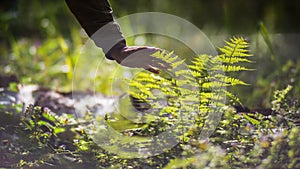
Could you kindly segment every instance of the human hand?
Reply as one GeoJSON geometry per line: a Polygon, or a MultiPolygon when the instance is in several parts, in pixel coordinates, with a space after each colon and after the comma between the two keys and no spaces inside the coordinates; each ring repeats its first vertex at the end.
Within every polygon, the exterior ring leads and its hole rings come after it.
{"type": "Polygon", "coordinates": [[[171,66],[164,61],[164,60],[153,57],[152,55],[157,52],[162,52],[162,50],[158,48],[145,46],[126,46],[118,50],[113,51],[111,54],[114,59],[120,64],[127,67],[136,68],[143,68],[153,73],[157,74],[159,73],[159,69],[165,70],[171,68],[171,66]]]}

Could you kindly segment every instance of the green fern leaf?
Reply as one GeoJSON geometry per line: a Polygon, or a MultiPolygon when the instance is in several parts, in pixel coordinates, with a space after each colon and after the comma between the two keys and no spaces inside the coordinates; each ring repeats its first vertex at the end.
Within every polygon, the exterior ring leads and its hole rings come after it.
{"type": "Polygon", "coordinates": [[[259,125],[261,123],[259,121],[254,118],[251,117],[245,114],[243,114],[243,117],[250,122],[255,125],[259,125]]]}

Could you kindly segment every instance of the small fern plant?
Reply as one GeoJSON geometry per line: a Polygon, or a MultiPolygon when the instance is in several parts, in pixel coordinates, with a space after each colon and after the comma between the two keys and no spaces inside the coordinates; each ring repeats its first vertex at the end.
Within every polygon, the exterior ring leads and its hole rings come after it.
{"type": "MultiPolygon", "coordinates": [[[[164,126],[164,129],[160,128],[159,132],[163,132],[169,128],[176,126],[176,136],[183,136],[190,135],[191,124],[197,128],[206,126],[204,124],[210,124],[206,127],[211,127],[218,116],[213,115],[222,113],[222,109],[226,107],[226,98],[229,98],[239,104],[241,104],[240,99],[226,89],[229,87],[248,84],[239,79],[230,76],[231,73],[236,72],[253,70],[240,65],[243,63],[250,62],[249,57],[253,55],[249,54],[248,43],[243,37],[234,37],[227,41],[224,47],[219,48],[220,54],[216,56],[206,55],[207,54],[199,55],[192,60],[191,64],[187,65],[184,59],[181,59],[173,53],[159,52],[152,56],[161,60],[172,66],[169,70],[164,70],[158,75],[153,74],[145,71],[138,73],[133,79],[129,80],[130,88],[129,93],[134,99],[147,105],[143,111],[145,118],[156,119],[155,125],[159,121],[160,126],[164,126]]],[[[149,129],[150,124],[145,127],[145,130],[149,129]]],[[[155,135],[160,133],[151,133],[155,135]]]]}

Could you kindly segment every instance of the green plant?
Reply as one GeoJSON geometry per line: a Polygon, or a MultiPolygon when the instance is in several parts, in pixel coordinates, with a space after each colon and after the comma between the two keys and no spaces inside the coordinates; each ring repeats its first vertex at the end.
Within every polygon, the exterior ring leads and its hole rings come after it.
{"type": "MultiPolygon", "coordinates": [[[[185,65],[185,60],[180,60],[180,58],[172,53],[167,54],[164,52],[154,54],[153,57],[163,60],[173,67],[169,70],[163,71],[160,75],[156,75],[145,72],[141,72],[136,75],[133,80],[129,81],[130,87],[129,94],[140,102],[149,104],[148,109],[151,107],[152,113],[147,112],[143,118],[152,120],[155,112],[159,120],[163,123],[165,127],[171,125],[178,124],[177,132],[183,134],[187,131],[191,124],[195,124],[200,128],[204,127],[205,123],[210,123],[206,127],[217,124],[213,121],[218,121],[218,114],[221,113],[228,102],[227,97],[239,104],[241,104],[238,98],[227,90],[228,87],[239,85],[248,85],[244,82],[231,76],[230,73],[235,72],[246,71],[253,70],[240,65],[244,62],[252,62],[247,58],[251,56],[248,50],[248,44],[244,38],[238,38],[234,37],[229,40],[224,47],[220,48],[220,54],[216,56],[204,55],[199,55],[193,60],[191,65],[185,65]],[[212,114],[217,114],[215,119],[208,118],[212,114]],[[191,114],[196,114],[192,118],[191,114]],[[183,122],[183,119],[188,121],[183,122]]],[[[185,140],[184,135],[181,135],[182,139],[185,140]]]]}
{"type": "MultiPolygon", "coordinates": [[[[152,157],[138,158],[121,157],[96,144],[92,134],[94,120],[88,112],[85,117],[77,119],[72,115],[64,114],[59,116],[47,109],[36,106],[28,106],[24,118],[20,118],[4,108],[0,110],[1,151],[0,160],[10,158],[7,162],[3,163],[4,167],[23,168],[33,167],[38,168],[52,167],[91,168],[157,168],[283,168],[299,168],[300,162],[299,142],[300,138],[298,125],[299,117],[299,102],[290,98],[291,86],[274,92],[273,104],[273,112],[267,116],[254,111],[248,112],[237,112],[230,104],[242,104],[234,94],[227,92],[226,87],[237,85],[246,85],[246,83],[230,76],[228,74],[245,70],[252,70],[239,65],[244,62],[249,62],[247,44],[243,38],[232,38],[225,47],[220,48],[220,54],[214,57],[206,55],[199,56],[189,65],[185,66],[183,61],[172,54],[157,53],[154,57],[166,60],[173,68],[158,75],[140,71],[133,79],[129,81],[130,87],[131,100],[140,112],[126,112],[130,114],[109,114],[101,118],[112,127],[124,125],[114,130],[119,131],[118,135],[127,136],[123,139],[109,138],[110,148],[115,149],[122,148],[147,147],[146,140],[142,137],[154,136],[171,129],[172,135],[179,139],[179,143],[172,148],[152,157]],[[202,139],[201,132],[215,124],[215,130],[209,138],[202,139]],[[209,118],[209,115],[221,113],[219,124],[213,123],[216,118],[209,118]],[[128,117],[137,121],[129,123],[128,117]],[[225,101],[224,97],[230,98],[225,101]]],[[[104,133],[99,133],[99,139],[107,138],[104,133]]],[[[12,83],[11,90],[16,87],[12,83]]],[[[162,139],[159,143],[165,144],[162,139]]]]}
{"type": "MultiPolygon", "coordinates": [[[[12,36],[9,37],[9,49],[8,47],[3,51],[7,52],[1,55],[2,62],[0,64],[0,71],[5,74],[17,76],[22,84],[35,84],[56,90],[68,92],[72,90],[92,90],[90,86],[96,86],[95,90],[104,94],[109,94],[112,83],[110,78],[113,71],[116,75],[124,72],[121,66],[117,67],[117,63],[109,62],[104,60],[105,58],[102,51],[93,44],[87,41],[84,47],[83,44],[86,40],[86,37],[78,36],[80,29],[71,29],[70,38],[65,37],[59,33],[54,37],[50,36],[45,39],[36,39],[26,38],[18,39],[12,36]],[[121,71],[117,72],[113,69],[121,69],[121,71]],[[102,66],[98,66],[100,62],[102,66]]],[[[119,86],[115,86],[116,90],[118,90],[119,86]]],[[[110,95],[116,95],[115,93],[110,95]]]]}

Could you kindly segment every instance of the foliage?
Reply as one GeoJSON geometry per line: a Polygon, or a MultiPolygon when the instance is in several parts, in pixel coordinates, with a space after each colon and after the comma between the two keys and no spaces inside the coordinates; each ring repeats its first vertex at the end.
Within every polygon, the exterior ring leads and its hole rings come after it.
{"type": "Polygon", "coordinates": [[[1,167],[26,168],[34,167],[35,168],[91,168],[138,168],[142,166],[159,168],[165,164],[168,160],[177,154],[176,152],[180,151],[179,147],[175,148],[156,157],[151,157],[146,160],[142,159],[122,159],[114,154],[109,153],[94,143],[86,132],[85,123],[90,123],[91,118],[85,117],[79,120],[82,122],[78,122],[74,116],[69,114],[58,116],[48,109],[30,105],[27,109],[23,118],[19,120],[19,117],[1,111],[1,117],[7,119],[12,119],[12,123],[3,121],[1,124],[1,131],[4,135],[1,135],[2,144],[0,148],[1,154],[1,167]],[[4,162],[5,158],[9,158],[8,161],[4,162]]]}
{"type": "MultiPolygon", "coordinates": [[[[194,149],[194,155],[186,155],[170,162],[168,166],[170,168],[176,168],[180,165],[191,166],[202,168],[208,167],[209,168],[285,168],[299,168],[300,163],[299,160],[300,155],[298,147],[295,147],[295,143],[299,144],[299,127],[294,122],[295,119],[299,119],[299,105],[295,107],[289,104],[289,106],[283,106],[280,112],[275,112],[270,116],[265,116],[257,112],[249,113],[238,113],[233,109],[229,109],[225,111],[222,120],[218,126],[216,131],[210,138],[210,142],[202,142],[194,139],[191,145],[194,149]],[[282,116],[282,112],[289,112],[294,117],[282,116]],[[212,151],[214,156],[211,155],[212,151]]],[[[275,93],[274,102],[276,102],[278,94],[284,96],[290,87],[286,89],[275,93]]],[[[286,100],[281,100],[279,104],[284,105],[287,104],[286,100]]]]}
{"type": "MultiPolygon", "coordinates": [[[[232,38],[225,47],[220,48],[220,54],[214,57],[206,55],[200,55],[189,65],[185,66],[183,61],[171,53],[157,53],[154,57],[163,59],[172,66],[171,70],[161,72],[159,75],[143,72],[138,73],[129,83],[131,87],[129,91],[132,96],[131,101],[143,116],[137,116],[143,123],[137,126],[120,130],[121,134],[134,138],[152,135],[156,135],[165,131],[173,125],[177,126],[173,132],[176,137],[180,138],[180,143],[171,149],[161,154],[143,159],[133,158],[123,158],[107,151],[95,143],[91,138],[89,125],[94,122],[89,113],[84,117],[76,119],[72,114],[57,115],[49,109],[36,106],[29,106],[24,113],[12,114],[10,110],[0,109],[0,117],[1,121],[0,126],[1,133],[0,160],[4,162],[1,167],[26,168],[50,168],[54,167],[69,168],[197,168],[278,168],[278,166],[285,168],[299,168],[300,155],[299,146],[299,127],[300,117],[299,102],[289,98],[289,93],[292,89],[291,85],[282,90],[275,91],[272,103],[273,111],[268,117],[256,111],[250,112],[237,112],[230,104],[242,102],[232,93],[227,92],[226,87],[237,85],[246,85],[246,83],[228,75],[233,72],[237,72],[251,69],[241,66],[242,62],[249,62],[248,57],[247,42],[242,38],[232,38]],[[222,112],[220,122],[216,124],[216,129],[209,138],[199,139],[207,123],[212,124],[209,114],[222,112]],[[231,99],[224,102],[223,98],[229,97],[231,99]],[[187,124],[197,124],[193,126],[183,126],[187,124]],[[185,119],[189,123],[180,123],[185,119]],[[196,118],[190,118],[190,113],[196,118]]],[[[103,117],[108,123],[113,124],[110,120],[115,116],[111,114],[103,117]]],[[[9,87],[14,88],[13,84],[9,87]]]]}
{"type": "Polygon", "coordinates": [[[157,113],[161,120],[163,119],[164,126],[168,126],[184,122],[188,126],[179,125],[182,131],[187,131],[191,124],[197,124],[200,128],[204,126],[205,123],[215,123],[213,121],[218,119],[209,120],[210,114],[219,114],[226,105],[226,96],[235,101],[236,103],[241,104],[238,98],[225,88],[238,85],[247,85],[246,83],[236,78],[226,75],[231,72],[237,72],[251,69],[239,65],[243,62],[250,62],[247,57],[251,56],[248,52],[248,43],[242,38],[235,38],[235,37],[226,42],[226,46],[220,48],[221,53],[217,56],[201,55],[195,58],[191,65],[185,66],[184,60],[180,60],[178,56],[175,56],[171,53],[167,54],[163,52],[154,54],[153,56],[164,61],[172,67],[170,70],[166,70],[159,75],[142,72],[138,73],[133,80],[129,82],[131,88],[129,92],[131,96],[143,103],[147,103],[150,105],[146,109],[152,108],[152,113],[147,112],[145,117],[153,115],[153,112],[157,113]],[[195,117],[190,117],[190,114],[196,114],[195,117]]]}
{"type": "MultiPolygon", "coordinates": [[[[114,10],[114,15],[118,18],[132,13],[144,11],[156,11],[165,12],[186,18],[205,32],[212,41],[216,44],[224,38],[224,29],[236,34],[235,30],[239,30],[244,34],[248,32],[254,33],[253,36],[247,34],[253,42],[258,42],[251,47],[257,47],[257,50],[251,50],[257,55],[263,55],[256,58],[256,64],[258,68],[257,73],[242,73],[240,77],[244,80],[249,82],[251,80],[252,87],[238,88],[242,91],[237,92],[243,103],[251,107],[259,106],[268,107],[274,90],[284,87],[287,83],[294,86],[293,91],[297,96],[299,92],[300,81],[298,80],[300,63],[297,59],[298,55],[290,52],[295,49],[298,49],[295,41],[285,43],[284,39],[275,39],[272,34],[276,30],[285,30],[281,33],[292,31],[299,28],[298,22],[288,22],[298,17],[293,12],[297,8],[294,3],[282,1],[275,4],[271,2],[262,2],[258,3],[254,2],[222,2],[188,1],[189,6],[193,7],[193,10],[186,10],[181,1],[173,1],[167,0],[163,3],[157,0],[152,2],[136,0],[123,2],[111,0],[111,4],[114,10]],[[240,15],[240,11],[248,11],[249,6],[261,6],[257,8],[254,7],[251,13],[240,15]],[[281,63],[282,67],[273,66],[270,62],[270,57],[274,57],[274,62],[281,63]],[[237,19],[237,17],[248,15],[246,20],[237,19]],[[285,52],[278,52],[276,46],[280,46],[285,52]],[[263,21],[258,30],[258,21],[263,21]],[[264,53],[264,49],[272,52],[270,53],[264,53]],[[288,5],[290,10],[284,10],[288,5]],[[281,53],[289,53],[286,55],[281,53]]],[[[56,0],[52,1],[24,0],[1,1],[2,7],[0,17],[1,36],[0,49],[0,70],[5,74],[18,74],[22,82],[31,83],[38,83],[56,89],[66,91],[71,88],[70,75],[72,71],[71,63],[65,58],[75,58],[83,44],[79,35],[83,35],[83,30],[80,31],[80,26],[68,9],[64,1],[56,0]],[[58,45],[61,38],[65,41],[68,47],[68,53],[64,53],[58,45]],[[19,50],[20,56],[15,54],[15,47],[19,50]],[[39,54],[32,55],[34,48],[39,49],[35,51],[39,54]],[[45,52],[39,52],[40,46],[45,52]],[[54,67],[59,69],[53,70],[54,67]]],[[[96,77],[95,89],[99,92],[109,94],[108,89],[110,85],[110,79],[106,72],[110,72],[115,67],[110,64],[103,64],[96,77]]],[[[161,41],[162,37],[152,44],[148,38],[142,35],[147,44],[160,47],[171,46],[170,48],[180,48],[181,45],[175,46],[173,41],[169,40],[165,46],[157,41],[161,41]]],[[[94,79],[77,80],[82,83],[78,85],[78,89],[84,90],[89,88],[95,79],[94,79]]],[[[89,58],[87,62],[93,64],[96,59],[101,57],[101,51],[96,51],[83,57],[89,58]],[[91,57],[97,53],[97,57],[91,57]]],[[[122,27],[122,30],[130,30],[132,26],[128,24],[127,27],[122,27]]],[[[140,45],[134,43],[135,37],[128,45],[140,45]]],[[[81,70],[77,72],[86,72],[86,70],[81,70]]],[[[175,50],[177,53],[183,49],[175,50]]],[[[185,52],[182,56],[187,55],[185,52]]]]}
{"type": "MultiPolygon", "coordinates": [[[[178,145],[171,150],[163,154],[145,159],[123,159],[102,149],[93,143],[83,126],[91,118],[84,118],[79,121],[75,120],[74,116],[68,115],[57,116],[47,108],[29,106],[26,111],[25,116],[20,120],[18,116],[1,111],[1,119],[6,119],[6,121],[1,121],[1,137],[2,143],[0,149],[2,153],[1,160],[8,158],[10,159],[1,165],[5,166],[27,168],[31,167],[40,168],[62,167],[67,168],[81,167],[90,168],[105,168],[109,167],[116,168],[143,168],[140,166],[152,168],[185,168],[256,168],[277,168],[278,166],[288,168],[299,168],[299,141],[300,137],[299,133],[299,129],[289,117],[285,116],[281,116],[280,112],[268,117],[257,113],[246,113],[237,113],[234,109],[230,108],[226,109],[220,123],[217,128],[216,132],[211,136],[209,140],[198,140],[197,137],[193,138],[188,142],[178,145]]],[[[295,107],[291,105],[281,107],[283,112],[290,112],[294,115],[299,117],[299,105],[295,107]]],[[[275,97],[280,92],[285,93],[286,90],[276,92],[275,97]]],[[[284,99],[280,104],[285,106],[284,99]]]]}
{"type": "Polygon", "coordinates": [[[23,84],[35,82],[45,86],[49,85],[56,86],[63,86],[67,85],[68,81],[62,79],[68,79],[72,78],[72,69],[74,65],[76,55],[72,51],[66,41],[61,36],[56,38],[51,38],[43,42],[37,41],[33,43],[27,39],[24,39],[20,41],[16,41],[13,39],[11,39],[12,51],[9,58],[5,61],[7,66],[3,66],[4,70],[1,70],[9,74],[13,73],[18,77],[20,77],[23,84]]]}
{"type": "MultiPolygon", "coordinates": [[[[71,38],[69,39],[59,34],[55,37],[50,37],[46,40],[25,38],[19,39],[9,38],[9,44],[11,45],[11,49],[8,53],[1,55],[2,60],[0,70],[5,74],[16,76],[22,84],[35,84],[56,90],[68,92],[72,90],[90,90],[91,85],[95,84],[95,90],[104,94],[109,94],[111,84],[111,74],[117,66],[116,63],[104,61],[104,56],[100,49],[95,47],[96,46],[88,41],[83,47],[83,42],[87,40],[87,36],[78,36],[80,29],[72,29],[71,34],[71,38]],[[101,67],[98,66],[101,61],[101,67]],[[84,52],[85,49],[88,52],[84,52]]],[[[115,87],[118,89],[119,85],[115,87]]]]}
{"type": "MultiPolygon", "coordinates": [[[[190,65],[186,66],[182,63],[174,67],[184,68],[183,72],[175,68],[176,75],[166,71],[159,75],[152,75],[142,72],[131,82],[133,89],[129,92],[136,97],[132,99],[141,103],[145,103],[141,110],[146,111],[151,107],[156,109],[159,119],[155,119],[149,114],[142,116],[147,124],[138,125],[129,123],[119,128],[122,134],[135,135],[154,135],[162,132],[173,123],[177,123],[180,128],[180,120],[176,116],[190,111],[199,112],[199,117],[188,122],[198,124],[184,135],[182,131],[175,135],[181,139],[182,143],[165,153],[152,158],[142,159],[123,159],[100,148],[90,140],[83,123],[90,122],[88,117],[79,122],[71,115],[58,116],[49,110],[38,107],[28,107],[26,118],[19,119],[22,114],[22,105],[14,105],[8,109],[0,104],[0,167],[15,168],[93,168],[147,168],[176,168],[180,167],[193,168],[299,168],[299,131],[298,127],[300,122],[299,107],[300,79],[299,81],[300,63],[297,55],[287,57],[278,52],[276,45],[289,52],[294,45],[298,50],[296,40],[287,44],[272,37],[268,28],[285,31],[296,30],[300,27],[298,22],[293,22],[298,15],[292,14],[298,6],[293,3],[286,1],[275,3],[271,2],[233,2],[225,1],[221,3],[196,1],[188,1],[193,10],[186,10],[181,1],[130,1],[118,2],[111,0],[115,16],[121,16],[125,14],[151,10],[166,12],[182,16],[202,28],[213,40],[216,33],[226,25],[226,30],[232,31],[253,32],[257,27],[257,19],[263,20],[266,25],[260,23],[259,31],[251,41],[257,41],[255,46],[262,49],[255,51],[256,58],[257,72],[252,74],[242,72],[240,78],[229,77],[226,73],[234,74],[238,71],[250,70],[239,63],[251,63],[244,58],[224,57],[224,53],[228,53],[226,46],[219,56],[200,56],[190,65]],[[222,120],[209,140],[197,140],[210,112],[223,112],[222,120]],[[257,112],[247,113],[236,112],[229,104],[244,104],[251,107],[272,107],[273,112],[268,117],[257,112]],[[254,85],[238,89],[231,93],[227,92],[228,88],[235,84],[244,84],[245,79],[254,85]],[[162,108],[153,104],[161,97],[171,104],[162,108]],[[197,92],[196,97],[183,87],[186,82],[190,82],[187,88],[197,92]],[[256,5],[261,6],[249,13],[248,8],[256,5]],[[222,86],[223,91],[212,90],[214,86],[222,86]],[[226,107],[222,99],[226,94],[227,101],[226,107]],[[190,101],[196,101],[200,104],[189,105],[190,101]],[[265,43],[268,52],[262,52],[265,43]],[[218,75],[219,70],[224,70],[224,74],[218,75]],[[212,62],[222,62],[226,64],[212,64],[212,62]],[[159,92],[154,92],[156,88],[162,91],[163,95],[159,92]],[[282,90],[288,83],[292,86],[282,90]],[[181,106],[185,108],[187,112],[181,111],[181,106]],[[234,93],[239,93],[240,101],[234,93]],[[159,79],[167,83],[162,85],[159,79]],[[221,65],[214,68],[210,65],[221,65]],[[209,104],[218,107],[213,109],[209,104]],[[246,11],[241,16],[240,11],[246,11]],[[178,107],[177,103],[184,103],[178,107]],[[259,37],[263,38],[262,44],[259,37]],[[144,81],[146,77],[149,82],[144,81]]],[[[1,2],[0,27],[1,36],[0,49],[0,71],[5,74],[17,75],[22,84],[35,83],[57,90],[70,91],[72,80],[78,78],[76,85],[77,89],[90,89],[95,82],[96,90],[107,95],[111,85],[109,77],[116,66],[112,63],[102,63],[96,76],[90,77],[85,68],[79,67],[79,77],[75,77],[73,70],[78,53],[87,37],[80,32],[79,25],[71,15],[65,5],[64,1],[13,0],[1,2]]],[[[100,50],[93,50],[85,56],[85,65],[97,67],[99,57],[105,58],[100,50]]],[[[18,85],[12,82],[9,87],[11,91],[17,91],[18,85]]],[[[111,122],[108,123],[118,126],[125,123],[111,122]]],[[[128,43],[134,46],[135,37],[128,43]]]]}

